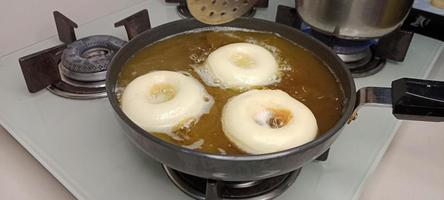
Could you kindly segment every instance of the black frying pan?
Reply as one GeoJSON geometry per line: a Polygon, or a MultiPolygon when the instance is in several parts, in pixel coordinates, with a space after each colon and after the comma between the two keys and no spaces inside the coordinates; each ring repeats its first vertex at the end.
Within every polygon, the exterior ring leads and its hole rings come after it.
{"type": "Polygon", "coordinates": [[[168,143],[148,133],[131,121],[121,110],[116,95],[116,84],[119,72],[129,58],[139,50],[166,37],[192,30],[211,27],[209,25],[203,24],[193,19],[185,19],[165,24],[147,31],[139,35],[117,52],[112,61],[107,73],[106,87],[109,100],[128,136],[140,149],[155,159],[169,167],[185,173],[209,179],[228,181],[249,181],[273,177],[296,170],[319,156],[328,149],[338,136],[341,129],[352,116],[354,111],[357,106],[367,102],[376,103],[390,103],[395,102],[394,111],[397,117],[410,118],[423,120],[442,121],[444,114],[444,96],[443,83],[408,79],[402,79],[394,82],[393,95],[390,88],[365,88],[360,90],[357,95],[354,82],[351,75],[343,63],[328,47],[307,35],[291,27],[259,19],[241,18],[221,26],[240,28],[277,33],[281,36],[300,45],[312,52],[320,59],[324,61],[337,78],[343,89],[345,95],[341,119],[325,134],[313,141],[298,147],[275,153],[259,155],[246,155],[236,156],[208,154],[188,149],[168,143]]]}

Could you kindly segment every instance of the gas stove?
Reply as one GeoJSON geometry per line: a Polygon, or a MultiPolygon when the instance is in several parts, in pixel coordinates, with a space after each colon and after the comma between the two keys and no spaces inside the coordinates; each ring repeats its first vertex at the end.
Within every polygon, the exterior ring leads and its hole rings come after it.
{"type": "MultiPolygon", "coordinates": [[[[8,55],[0,59],[0,88],[4,95],[0,100],[0,123],[70,191],[79,199],[164,199],[185,199],[189,197],[179,190],[175,185],[192,197],[199,198],[204,190],[209,191],[221,185],[184,174],[162,166],[156,161],[146,156],[131,144],[122,132],[121,127],[117,125],[112,109],[105,98],[84,101],[59,97],[51,93],[51,84],[44,86],[49,90],[41,90],[32,94],[28,93],[18,62],[19,58],[47,49],[63,52],[66,44],[60,44],[58,37],[54,37],[8,55]],[[191,182],[194,184],[184,184],[180,182],[191,182]],[[194,188],[182,188],[189,185],[194,188]]],[[[400,123],[392,117],[390,111],[383,108],[366,107],[362,109],[358,118],[343,129],[338,139],[331,148],[327,160],[322,162],[316,161],[309,164],[301,170],[268,180],[237,183],[222,183],[227,190],[226,198],[247,197],[251,194],[256,197],[266,197],[270,194],[281,194],[278,199],[355,199],[359,197],[359,190],[368,175],[378,163],[400,123]],[[239,188],[257,188],[248,193],[238,193],[239,188]]],[[[444,46],[442,42],[416,34],[412,40],[404,62],[387,61],[384,67],[377,73],[368,77],[355,79],[358,88],[366,86],[389,86],[392,80],[403,77],[425,78],[433,67],[438,56],[443,52],[444,46]]],[[[75,32],[78,38],[87,38],[92,35],[106,35],[124,40],[132,37],[138,32],[126,31],[122,28],[114,28],[113,24],[144,9],[148,9],[151,25],[155,26],[181,18],[177,13],[177,4],[160,1],[148,1],[98,19],[90,23],[79,25],[75,32]]],[[[294,8],[294,1],[270,1],[267,8],[255,8],[255,17],[274,21],[279,3],[294,8]]],[[[75,65],[58,61],[53,63],[60,76],[56,81],[72,82],[85,80],[69,73],[64,67],[72,71],[78,70],[75,65]]],[[[109,49],[93,48],[89,57],[99,59],[109,54],[109,49]]],[[[100,64],[91,69],[94,74],[102,70],[100,64]]],[[[70,41],[65,43],[74,44],[75,39],[70,41]]],[[[96,79],[88,82],[101,82],[96,79]]],[[[63,55],[59,53],[56,60],[63,55]]]]}

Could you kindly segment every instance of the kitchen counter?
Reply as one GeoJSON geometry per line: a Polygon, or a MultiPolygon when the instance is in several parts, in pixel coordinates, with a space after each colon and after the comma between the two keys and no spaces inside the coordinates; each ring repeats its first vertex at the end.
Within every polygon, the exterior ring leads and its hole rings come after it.
{"type": "MultiPolygon", "coordinates": [[[[375,172],[371,175],[362,191],[361,199],[366,200],[393,199],[444,199],[444,158],[442,154],[444,150],[444,123],[405,122],[400,128],[388,150],[375,172]]],[[[7,54],[53,35],[56,31],[52,19],[51,10],[57,10],[61,11],[80,24],[84,23],[96,18],[126,7],[141,1],[142,0],[98,0],[91,2],[86,0],[70,1],[42,0],[38,4],[23,0],[14,1],[10,0],[1,0],[0,5],[0,27],[10,26],[12,28],[1,30],[0,35],[0,56],[7,54]],[[6,19],[14,19],[13,27],[6,19]]],[[[0,128],[0,199],[38,200],[43,199],[48,200],[53,199],[62,200],[75,199],[72,195],[2,128],[0,128]]],[[[432,73],[432,78],[438,80],[444,80],[444,55],[441,55],[432,73]]]]}
{"type": "MultiPolygon", "coordinates": [[[[362,192],[361,200],[379,200],[383,199],[400,200],[420,200],[424,199],[431,200],[439,200],[444,199],[444,159],[442,155],[444,151],[444,134],[442,134],[444,127],[444,123],[410,122],[405,122],[400,128],[388,150],[381,162],[373,174],[369,178],[362,192]]],[[[4,129],[0,128],[0,199],[17,200],[71,200],[75,199],[55,178],[7,133],[4,129]]]]}

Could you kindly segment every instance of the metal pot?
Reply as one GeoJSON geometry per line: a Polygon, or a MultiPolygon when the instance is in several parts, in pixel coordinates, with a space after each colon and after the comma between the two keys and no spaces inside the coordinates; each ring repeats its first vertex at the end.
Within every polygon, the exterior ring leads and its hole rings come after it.
{"type": "Polygon", "coordinates": [[[296,7],[298,13],[304,22],[321,32],[341,38],[350,39],[368,39],[381,37],[393,31],[400,26],[407,16],[413,4],[414,0],[296,0],[296,7]]]}
{"type": "MultiPolygon", "coordinates": [[[[208,179],[228,181],[252,181],[281,175],[299,169],[305,164],[315,159],[328,149],[337,137],[341,129],[352,116],[356,106],[366,102],[378,103],[384,101],[389,102],[391,97],[386,95],[390,89],[382,89],[368,88],[361,91],[357,102],[355,85],[351,75],[340,59],[327,46],[297,30],[287,26],[259,19],[241,18],[222,26],[270,32],[274,32],[314,53],[317,57],[327,64],[331,72],[335,74],[344,91],[344,96],[342,115],[339,121],[326,133],[312,142],[294,148],[279,152],[260,155],[244,155],[238,156],[207,154],[178,146],[168,143],[145,131],[134,123],[123,113],[117,100],[116,85],[119,73],[126,62],[139,50],[162,39],[191,30],[205,29],[212,28],[217,29],[221,26],[212,26],[204,24],[192,19],[186,19],[162,25],[140,34],[117,52],[112,61],[107,73],[106,87],[109,100],[120,122],[125,129],[125,133],[140,149],[153,158],[173,169],[192,175],[208,179]]],[[[428,115],[437,114],[429,110],[428,115]]],[[[444,117],[444,109],[439,113],[444,117]]]]}

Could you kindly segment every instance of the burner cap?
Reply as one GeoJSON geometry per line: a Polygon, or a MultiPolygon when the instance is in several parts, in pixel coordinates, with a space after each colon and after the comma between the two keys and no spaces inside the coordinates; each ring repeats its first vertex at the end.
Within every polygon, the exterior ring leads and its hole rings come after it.
{"type": "Polygon", "coordinates": [[[98,81],[102,81],[106,79],[106,70],[112,58],[118,50],[126,44],[126,42],[116,37],[103,35],[98,35],[96,36],[89,36],[75,41],[67,46],[67,47],[63,52],[61,58],[61,73],[65,76],[73,80],[91,82],[98,81]]]}
{"type": "Polygon", "coordinates": [[[370,61],[373,55],[373,54],[370,49],[371,48],[368,48],[363,51],[352,54],[343,54],[337,53],[337,54],[341,59],[343,62],[348,63],[360,62],[364,62],[366,63],[370,61]]]}
{"type": "Polygon", "coordinates": [[[217,199],[231,200],[238,199],[261,200],[266,200],[275,198],[284,192],[296,179],[299,174],[301,169],[299,169],[293,172],[275,177],[260,180],[240,182],[230,182],[210,180],[190,175],[174,170],[163,165],[165,171],[172,182],[185,193],[193,198],[201,200],[215,198],[214,194],[218,196],[217,199]],[[207,194],[207,192],[211,192],[211,194],[207,194]]]}

